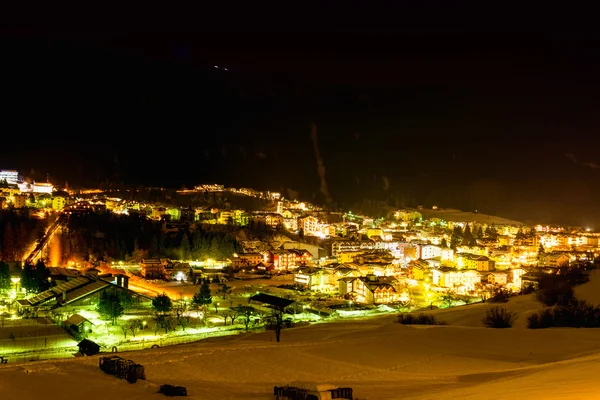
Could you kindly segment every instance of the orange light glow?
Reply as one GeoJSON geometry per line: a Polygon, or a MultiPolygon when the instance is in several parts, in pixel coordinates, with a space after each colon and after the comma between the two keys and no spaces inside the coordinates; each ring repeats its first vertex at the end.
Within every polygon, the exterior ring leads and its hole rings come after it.
{"type": "Polygon", "coordinates": [[[51,239],[50,248],[50,266],[54,267],[59,266],[61,261],[61,257],[60,244],[58,240],[54,238],[51,239]]]}

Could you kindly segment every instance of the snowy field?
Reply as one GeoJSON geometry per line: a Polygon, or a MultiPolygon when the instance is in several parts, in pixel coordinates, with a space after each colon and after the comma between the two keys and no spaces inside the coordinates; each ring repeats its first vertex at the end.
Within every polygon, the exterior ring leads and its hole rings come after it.
{"type": "MultiPolygon", "coordinates": [[[[483,328],[480,320],[489,304],[482,304],[432,311],[438,318],[448,322],[448,326],[405,326],[393,322],[394,316],[316,324],[282,331],[281,343],[275,342],[273,331],[215,339],[191,344],[118,354],[145,366],[147,380],[131,384],[101,372],[98,367],[98,356],[0,366],[0,394],[7,399],[70,399],[74,396],[88,400],[105,399],[157,399],[166,397],[157,393],[159,385],[168,383],[187,387],[189,399],[272,399],[273,386],[296,381],[307,381],[353,387],[355,399],[381,400],[385,399],[600,399],[600,329],[562,329],[529,330],[524,327],[526,315],[540,307],[531,296],[516,297],[504,306],[519,313],[517,327],[503,330],[483,328]]],[[[581,297],[596,304],[600,303],[600,273],[575,292],[581,297]]]]}

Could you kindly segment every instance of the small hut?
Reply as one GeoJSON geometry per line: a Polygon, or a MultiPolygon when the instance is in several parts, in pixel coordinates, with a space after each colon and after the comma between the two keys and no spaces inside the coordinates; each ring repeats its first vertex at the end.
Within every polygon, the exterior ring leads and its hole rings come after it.
{"type": "Polygon", "coordinates": [[[63,322],[63,326],[68,329],[70,329],[78,333],[88,333],[92,332],[92,323],[87,319],[79,314],[72,314],[68,319],[63,322]]]}
{"type": "Polygon", "coordinates": [[[92,341],[87,339],[83,339],[82,341],[78,343],[79,352],[84,355],[89,356],[97,354],[100,352],[100,346],[96,343],[92,341]]]}

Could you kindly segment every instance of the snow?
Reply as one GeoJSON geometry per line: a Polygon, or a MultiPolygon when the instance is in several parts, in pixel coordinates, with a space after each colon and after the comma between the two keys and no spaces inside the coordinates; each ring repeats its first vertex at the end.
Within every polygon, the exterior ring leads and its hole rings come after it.
{"type": "MultiPolygon", "coordinates": [[[[395,323],[393,315],[370,318],[349,319],[282,330],[280,343],[276,343],[273,331],[209,339],[197,343],[123,353],[118,355],[144,365],[147,380],[132,384],[99,371],[97,356],[35,362],[0,366],[0,395],[8,399],[64,399],[79,397],[91,400],[111,398],[134,399],[166,398],[157,391],[161,384],[186,386],[189,399],[272,399],[273,387],[298,382],[307,384],[352,387],[356,399],[530,399],[597,399],[600,388],[600,331],[596,329],[557,329],[529,330],[525,328],[526,315],[541,307],[530,294],[514,298],[502,305],[518,313],[520,324],[510,329],[491,329],[483,327],[480,320],[490,304],[475,304],[430,312],[450,324],[445,326],[407,326],[395,323]]],[[[600,275],[594,273],[591,282],[575,290],[581,297],[596,304],[600,303],[600,275]]]]}

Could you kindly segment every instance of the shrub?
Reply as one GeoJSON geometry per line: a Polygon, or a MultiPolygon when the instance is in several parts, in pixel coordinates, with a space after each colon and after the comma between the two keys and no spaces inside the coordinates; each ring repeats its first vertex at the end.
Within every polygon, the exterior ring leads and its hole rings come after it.
{"type": "Polygon", "coordinates": [[[397,322],[406,325],[416,324],[417,325],[446,325],[446,323],[442,321],[438,321],[436,317],[432,315],[422,314],[400,314],[398,317],[397,322]]]}
{"type": "Polygon", "coordinates": [[[554,317],[552,308],[546,308],[541,311],[537,313],[531,314],[527,317],[527,327],[530,329],[539,329],[548,328],[554,326],[553,321],[554,317]]]}
{"type": "Polygon", "coordinates": [[[540,329],[552,327],[587,327],[589,328],[600,327],[600,308],[584,301],[574,300],[567,305],[547,308],[535,314],[531,314],[528,318],[527,327],[531,329],[540,329]]]}
{"type": "Polygon", "coordinates": [[[536,291],[536,290],[535,286],[528,284],[527,284],[523,286],[522,287],[519,293],[519,294],[524,295],[530,294],[536,291]]]}
{"type": "Polygon", "coordinates": [[[556,305],[563,306],[567,305],[575,300],[573,287],[569,283],[558,281],[549,282],[536,292],[536,299],[546,306],[554,306],[556,305]]]}
{"type": "Polygon", "coordinates": [[[499,306],[495,306],[487,310],[486,315],[482,320],[484,326],[491,328],[508,328],[512,327],[518,316],[513,312],[499,306]]]}
{"type": "Polygon", "coordinates": [[[509,292],[505,290],[500,289],[496,291],[495,291],[492,297],[489,298],[488,302],[495,303],[504,303],[508,302],[509,298],[509,292]]]}

